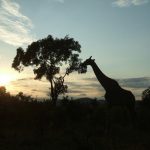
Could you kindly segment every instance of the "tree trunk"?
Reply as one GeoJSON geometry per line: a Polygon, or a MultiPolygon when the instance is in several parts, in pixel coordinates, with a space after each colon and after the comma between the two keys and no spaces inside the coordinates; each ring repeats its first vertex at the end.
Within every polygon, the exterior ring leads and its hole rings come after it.
{"type": "Polygon", "coordinates": [[[54,89],[53,82],[54,81],[50,80],[51,88],[51,94],[50,95],[52,100],[52,104],[55,106],[56,106],[57,98],[55,97],[55,93],[54,89]]]}

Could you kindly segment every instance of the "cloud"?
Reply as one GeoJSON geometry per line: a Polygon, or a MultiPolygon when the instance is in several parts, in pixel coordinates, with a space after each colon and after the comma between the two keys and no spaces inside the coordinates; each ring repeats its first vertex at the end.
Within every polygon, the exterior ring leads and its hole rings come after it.
{"type": "Polygon", "coordinates": [[[30,77],[26,78],[21,78],[16,81],[25,81],[34,80],[34,78],[30,77]]]}
{"type": "Polygon", "coordinates": [[[56,2],[62,3],[62,4],[66,1],[64,0],[53,0],[56,2]]]}
{"type": "Polygon", "coordinates": [[[135,6],[137,6],[145,4],[149,2],[149,0],[117,0],[112,3],[113,6],[122,7],[128,7],[132,5],[135,6]]]}
{"type": "Polygon", "coordinates": [[[142,77],[140,78],[133,78],[123,79],[119,79],[118,82],[119,82],[121,86],[125,87],[134,88],[144,88],[142,89],[147,88],[150,86],[150,78],[148,77],[142,77]]]}
{"type": "Polygon", "coordinates": [[[140,5],[145,4],[149,2],[149,0],[132,0],[132,4],[136,5],[140,5]]]}
{"type": "MultiPolygon", "coordinates": [[[[141,96],[142,92],[150,86],[150,77],[141,77],[137,78],[132,78],[120,79],[116,79],[121,87],[128,90],[131,90],[135,96],[137,100],[141,99],[141,96]]],[[[91,91],[86,88],[90,87],[90,89],[92,89],[96,91],[99,91],[98,95],[99,94],[101,97],[103,93],[103,96],[105,92],[104,90],[97,80],[96,77],[92,77],[94,78],[86,78],[82,79],[84,80],[88,83],[84,88],[88,90],[86,91],[91,91]]]]}
{"type": "Polygon", "coordinates": [[[31,77],[26,77],[28,78],[23,78],[12,81],[10,83],[7,87],[6,85],[6,89],[12,94],[15,95],[19,93],[21,91],[26,95],[30,95],[34,97],[43,98],[48,98],[49,87],[50,87],[49,83],[47,82],[42,82],[38,80],[35,80],[31,77]]]}
{"type": "MultiPolygon", "coordinates": [[[[146,88],[150,86],[150,77],[140,77],[138,78],[133,78],[119,79],[115,79],[122,87],[135,88],[146,88]]],[[[91,86],[95,87],[99,86],[98,83],[99,85],[98,79],[97,81],[96,77],[92,77],[94,78],[88,78],[82,79],[89,82],[91,86]]]]}
{"type": "Polygon", "coordinates": [[[33,27],[32,21],[26,16],[21,13],[20,10],[20,6],[18,3],[14,2],[11,0],[0,0],[0,36],[0,40],[11,45],[16,46],[22,46],[22,45],[31,43],[34,39],[30,32],[33,27]]]}

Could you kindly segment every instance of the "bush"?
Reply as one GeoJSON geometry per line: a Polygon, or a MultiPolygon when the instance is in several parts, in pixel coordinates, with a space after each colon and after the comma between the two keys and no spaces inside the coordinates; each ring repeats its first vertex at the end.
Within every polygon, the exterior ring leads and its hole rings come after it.
{"type": "Polygon", "coordinates": [[[150,87],[148,88],[142,92],[142,100],[144,104],[149,105],[150,105],[150,87]]]}

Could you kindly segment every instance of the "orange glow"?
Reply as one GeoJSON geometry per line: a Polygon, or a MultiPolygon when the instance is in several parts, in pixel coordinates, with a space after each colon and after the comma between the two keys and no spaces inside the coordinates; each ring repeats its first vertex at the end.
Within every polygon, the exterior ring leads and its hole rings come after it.
{"type": "Polygon", "coordinates": [[[8,85],[11,81],[15,79],[15,77],[13,75],[9,74],[0,74],[0,86],[4,86],[8,85]]]}

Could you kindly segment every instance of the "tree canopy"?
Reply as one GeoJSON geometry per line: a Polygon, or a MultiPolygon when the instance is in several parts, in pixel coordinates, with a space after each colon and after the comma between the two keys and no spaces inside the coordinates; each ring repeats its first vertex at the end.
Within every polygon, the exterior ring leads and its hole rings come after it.
{"type": "Polygon", "coordinates": [[[81,47],[78,41],[76,41],[68,36],[66,36],[63,38],[54,38],[50,35],[49,35],[45,38],[32,43],[24,50],[24,49],[20,47],[17,49],[17,53],[13,61],[12,66],[14,69],[20,72],[23,71],[24,67],[32,66],[34,74],[35,74],[35,79],[41,79],[42,77],[46,77],[46,78],[50,83],[51,87],[51,91],[50,93],[52,100],[56,100],[59,94],[65,93],[67,90],[67,85],[64,85],[64,79],[66,75],[68,75],[74,71],[77,71],[81,73],[84,72],[83,66],[81,70],[80,63],[81,65],[81,60],[79,57],[79,53],[81,53],[81,47]],[[60,67],[63,67],[61,66],[65,67],[65,70],[63,74],[64,75],[60,74],[60,67]]]}
{"type": "Polygon", "coordinates": [[[148,88],[142,92],[142,99],[145,104],[149,104],[150,106],[150,87],[148,88]]]}

